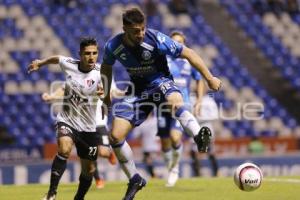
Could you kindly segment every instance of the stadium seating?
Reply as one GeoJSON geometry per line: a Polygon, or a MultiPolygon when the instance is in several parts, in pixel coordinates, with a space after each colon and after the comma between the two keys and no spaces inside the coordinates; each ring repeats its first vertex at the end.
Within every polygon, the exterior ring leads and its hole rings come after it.
{"type": "MultiPolygon", "coordinates": [[[[30,61],[36,58],[57,54],[69,55],[77,57],[78,45],[77,40],[84,35],[96,36],[101,46],[100,51],[101,56],[105,41],[120,30],[120,15],[122,8],[120,2],[115,0],[101,1],[87,1],[74,8],[62,5],[49,3],[46,7],[43,0],[24,1],[3,0],[0,6],[0,12],[7,15],[0,15],[0,45],[3,44],[4,52],[1,56],[5,59],[0,63],[5,73],[1,75],[0,84],[4,92],[0,92],[0,101],[1,105],[0,114],[1,123],[7,127],[10,134],[17,138],[17,145],[24,146],[40,146],[47,142],[55,142],[55,134],[49,106],[41,101],[40,96],[41,92],[48,91],[50,83],[56,80],[64,80],[64,76],[56,66],[42,69],[37,73],[27,74],[26,67],[30,61]]],[[[221,76],[224,84],[223,90],[218,93],[214,94],[215,99],[224,110],[224,116],[231,116],[240,110],[239,104],[249,102],[264,103],[264,118],[257,121],[250,121],[243,118],[238,118],[216,122],[216,129],[219,137],[230,137],[273,136],[282,134],[291,135],[294,129],[299,128],[296,122],[283,107],[262,88],[240,63],[238,59],[231,52],[205,21],[201,14],[174,16],[167,11],[166,1],[162,1],[159,5],[160,15],[148,18],[149,27],[158,28],[162,31],[168,33],[178,27],[186,33],[189,44],[205,57],[206,61],[215,75],[221,76]]],[[[224,0],[220,1],[238,21],[241,26],[251,35],[259,47],[263,49],[276,66],[280,67],[279,63],[283,63],[290,67],[283,70],[285,76],[291,80],[295,86],[300,88],[300,70],[295,66],[299,66],[299,59],[293,56],[263,23],[262,19],[256,15],[252,17],[242,13],[248,13],[250,8],[249,3],[229,4],[224,0]],[[262,34],[255,34],[258,30],[262,34]],[[279,53],[285,56],[278,57],[279,53]]],[[[115,69],[116,80],[126,80],[129,78],[118,63],[115,69]]],[[[133,1],[123,0],[121,1],[123,5],[133,1]]]]}
{"type": "Polygon", "coordinates": [[[294,16],[293,21],[287,13],[282,13],[278,16],[277,16],[266,8],[264,10],[268,11],[263,13],[261,17],[258,10],[254,9],[251,3],[247,1],[239,1],[237,4],[230,0],[220,0],[220,2],[235,19],[240,27],[244,29],[247,35],[253,39],[257,47],[261,49],[265,56],[269,58],[273,64],[275,66],[280,70],[282,74],[294,87],[300,91],[300,67],[299,69],[300,61],[300,28],[298,23],[297,25],[297,20],[299,20],[299,14],[294,16]]]}

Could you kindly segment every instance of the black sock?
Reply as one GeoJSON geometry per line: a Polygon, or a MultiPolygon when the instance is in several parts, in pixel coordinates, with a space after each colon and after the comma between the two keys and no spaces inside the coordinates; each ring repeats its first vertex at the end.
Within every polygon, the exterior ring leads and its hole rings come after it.
{"type": "Polygon", "coordinates": [[[143,162],[145,163],[147,172],[151,175],[152,178],[155,177],[154,169],[153,164],[153,162],[150,152],[144,152],[143,155],[144,153],[143,162]]]}
{"type": "Polygon", "coordinates": [[[150,177],[154,178],[155,176],[154,169],[153,165],[149,165],[148,163],[147,168],[148,173],[152,176],[150,177]]]}
{"type": "Polygon", "coordinates": [[[191,150],[190,153],[190,154],[192,161],[192,165],[193,175],[196,176],[200,176],[200,162],[197,157],[197,153],[195,151],[191,150]]]}
{"type": "Polygon", "coordinates": [[[57,154],[53,161],[51,169],[51,175],[50,184],[49,193],[56,193],[59,182],[66,168],[67,160],[67,158],[62,156],[58,154],[57,154]]]}
{"type": "Polygon", "coordinates": [[[85,195],[89,189],[92,183],[92,178],[94,177],[90,176],[91,177],[87,176],[84,176],[82,173],[79,178],[79,184],[77,192],[74,198],[74,200],[84,200],[84,197],[85,195]]]}
{"type": "Polygon", "coordinates": [[[100,178],[99,171],[98,170],[97,161],[93,162],[95,163],[95,167],[96,169],[93,175],[93,176],[95,180],[99,180],[100,178]]]}
{"type": "Polygon", "coordinates": [[[217,176],[218,170],[218,164],[216,159],[214,155],[210,154],[212,155],[209,155],[209,159],[211,163],[212,169],[212,174],[213,176],[217,176]]]}

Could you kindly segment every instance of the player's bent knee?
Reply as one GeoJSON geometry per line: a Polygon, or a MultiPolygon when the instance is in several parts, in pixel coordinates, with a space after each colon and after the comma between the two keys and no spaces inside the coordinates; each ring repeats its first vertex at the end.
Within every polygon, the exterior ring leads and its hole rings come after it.
{"type": "Polygon", "coordinates": [[[111,145],[117,144],[123,140],[118,138],[112,134],[109,135],[109,140],[111,145]]]}
{"type": "Polygon", "coordinates": [[[71,150],[70,149],[65,147],[62,147],[58,149],[58,153],[62,156],[68,158],[70,156],[71,150]]]}
{"type": "Polygon", "coordinates": [[[110,156],[111,152],[109,148],[110,147],[102,146],[98,148],[99,150],[98,155],[102,157],[108,158],[110,156]]]}
{"type": "Polygon", "coordinates": [[[183,105],[184,104],[183,99],[180,93],[173,93],[169,95],[167,99],[168,103],[172,105],[175,108],[177,108],[183,105]]]}
{"type": "Polygon", "coordinates": [[[63,137],[58,139],[58,150],[59,154],[65,157],[69,157],[72,150],[73,142],[71,138],[67,137],[63,137]]]}
{"type": "Polygon", "coordinates": [[[173,134],[172,133],[171,138],[172,145],[179,145],[181,143],[182,135],[180,134],[173,134]]]}

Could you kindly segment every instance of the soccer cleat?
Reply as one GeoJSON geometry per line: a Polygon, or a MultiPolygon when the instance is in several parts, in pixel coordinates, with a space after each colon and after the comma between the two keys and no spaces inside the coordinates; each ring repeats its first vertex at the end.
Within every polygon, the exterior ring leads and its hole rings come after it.
{"type": "Polygon", "coordinates": [[[111,152],[110,156],[109,156],[108,160],[110,164],[115,165],[117,163],[117,159],[115,154],[113,153],[115,152],[111,152]]]}
{"type": "Polygon", "coordinates": [[[97,179],[96,182],[96,188],[100,189],[104,188],[105,184],[104,180],[102,179],[97,179]]]}
{"type": "Polygon", "coordinates": [[[56,198],[56,192],[48,192],[43,198],[42,200],[55,200],[56,198]]]}
{"type": "Polygon", "coordinates": [[[127,190],[124,198],[122,199],[125,200],[133,200],[136,193],[144,187],[145,187],[146,183],[146,180],[142,178],[139,174],[135,174],[129,181],[127,190]]]}
{"type": "Polygon", "coordinates": [[[194,140],[197,145],[198,150],[199,152],[203,152],[204,153],[208,151],[208,147],[210,143],[210,140],[212,135],[210,129],[207,127],[202,127],[199,132],[194,138],[194,140]]]}
{"type": "Polygon", "coordinates": [[[169,187],[173,187],[176,183],[179,177],[179,173],[178,169],[171,169],[173,170],[169,171],[169,173],[166,185],[164,186],[169,187]]]}

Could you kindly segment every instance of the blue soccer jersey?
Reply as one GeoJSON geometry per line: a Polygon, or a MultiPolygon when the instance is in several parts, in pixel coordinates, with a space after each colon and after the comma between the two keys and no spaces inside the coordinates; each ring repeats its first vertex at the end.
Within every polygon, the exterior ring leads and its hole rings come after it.
{"type": "Polygon", "coordinates": [[[182,93],[183,97],[185,103],[189,103],[190,97],[189,99],[190,93],[190,84],[192,79],[198,81],[202,78],[201,77],[200,73],[193,67],[190,64],[186,59],[178,58],[174,58],[168,57],[168,63],[169,69],[172,75],[177,86],[178,86],[182,93]]]}
{"type": "Polygon", "coordinates": [[[171,75],[168,66],[166,55],[176,58],[180,56],[183,46],[170,38],[166,35],[162,33],[152,29],[147,29],[145,35],[144,40],[139,46],[131,47],[123,43],[123,32],[114,37],[106,43],[105,47],[103,60],[103,64],[113,65],[117,59],[125,68],[129,75],[132,82],[134,83],[136,91],[142,91],[146,89],[153,81],[157,80],[162,77],[170,77],[171,75]]]}
{"type": "Polygon", "coordinates": [[[135,91],[133,96],[130,95],[125,97],[118,103],[114,104],[113,109],[113,116],[125,119],[135,126],[137,126],[142,123],[153,109],[153,105],[157,106],[166,101],[166,97],[173,92],[181,92],[175,84],[169,69],[167,60],[167,56],[178,58],[181,54],[184,45],[182,45],[173,40],[169,37],[155,30],[147,29],[145,35],[144,40],[140,45],[133,47],[124,44],[123,39],[123,33],[116,36],[107,42],[105,46],[105,50],[102,64],[113,65],[117,59],[125,68],[128,73],[130,78],[134,85],[134,90],[130,91],[133,88],[130,88],[128,93],[135,91]]]}

